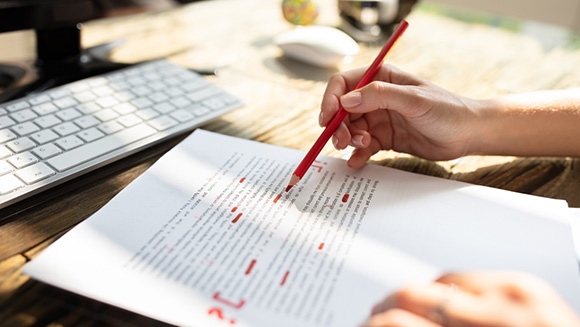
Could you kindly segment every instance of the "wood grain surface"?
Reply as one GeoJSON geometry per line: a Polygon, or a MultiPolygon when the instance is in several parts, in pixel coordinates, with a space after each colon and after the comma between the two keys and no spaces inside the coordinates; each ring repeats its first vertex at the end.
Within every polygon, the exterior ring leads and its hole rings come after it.
{"type": "MultiPolygon", "coordinates": [[[[204,126],[208,130],[285,147],[307,150],[321,131],[317,124],[321,96],[329,76],[338,71],[369,65],[381,46],[361,44],[361,51],[354,61],[335,70],[312,67],[284,57],[272,41],[276,35],[293,27],[282,18],[279,0],[216,0],[199,2],[172,10],[86,23],[83,33],[83,44],[88,47],[121,39],[125,42],[110,54],[114,61],[130,62],[167,57],[174,63],[195,69],[219,68],[219,74],[208,79],[243,99],[247,105],[204,126]]],[[[184,135],[151,148],[35,197],[0,210],[0,326],[164,326],[160,322],[72,294],[32,280],[20,273],[23,265],[71,228],[91,215],[149,167],[164,153],[183,139],[184,135]]],[[[481,98],[507,93],[580,86],[580,51],[561,48],[547,50],[531,37],[487,26],[470,24],[416,10],[408,18],[411,27],[389,56],[388,62],[462,95],[481,98]]],[[[372,163],[428,175],[568,201],[571,207],[580,207],[580,161],[576,158],[528,158],[473,156],[445,162],[432,162],[404,154],[385,152],[374,156],[372,163]]],[[[1,58],[21,58],[30,60],[30,32],[6,38],[0,37],[1,58]],[[6,49],[13,41],[17,45],[12,53],[6,49]]],[[[322,12],[317,23],[336,26],[339,22],[335,1],[321,1],[322,12]]],[[[334,156],[345,155],[327,146],[322,153],[334,156]]]]}

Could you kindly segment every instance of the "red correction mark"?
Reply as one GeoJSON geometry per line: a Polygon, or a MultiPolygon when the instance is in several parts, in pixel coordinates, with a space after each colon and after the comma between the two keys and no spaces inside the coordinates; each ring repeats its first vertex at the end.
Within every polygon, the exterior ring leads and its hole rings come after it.
{"type": "Polygon", "coordinates": [[[230,222],[235,223],[241,218],[242,214],[243,213],[240,213],[230,222]]]}
{"type": "MultiPolygon", "coordinates": [[[[213,314],[217,315],[217,316],[220,320],[224,320],[224,316],[222,310],[218,308],[214,307],[208,310],[208,314],[211,316],[213,314]]],[[[229,322],[229,323],[233,325],[237,322],[233,319],[230,319],[229,322]]]]}
{"type": "Polygon", "coordinates": [[[277,203],[280,198],[281,198],[282,194],[278,194],[273,201],[275,203],[277,203]]]}
{"type": "Polygon", "coordinates": [[[239,183],[243,183],[245,180],[245,176],[243,179],[242,177],[239,181],[239,183]]]}
{"type": "Polygon", "coordinates": [[[239,207],[233,207],[231,210],[231,212],[235,212],[238,208],[239,207]]]}
{"type": "Polygon", "coordinates": [[[286,271],[286,272],[280,284],[280,286],[282,286],[286,283],[289,273],[289,271],[286,271]]]}
{"type": "Polygon", "coordinates": [[[250,264],[245,273],[245,275],[249,275],[253,269],[256,263],[256,259],[252,260],[250,264]]]}
{"type": "Polygon", "coordinates": [[[342,198],[342,202],[345,203],[347,202],[349,198],[349,194],[344,194],[342,198]]]}
{"type": "Polygon", "coordinates": [[[320,250],[322,250],[325,244],[323,241],[322,244],[321,242],[318,248],[320,250]]]}
{"type": "Polygon", "coordinates": [[[215,300],[224,304],[232,307],[237,309],[241,309],[245,303],[245,300],[242,299],[239,303],[236,304],[231,302],[228,300],[220,298],[219,293],[220,292],[216,292],[213,297],[214,299],[215,300]]]}

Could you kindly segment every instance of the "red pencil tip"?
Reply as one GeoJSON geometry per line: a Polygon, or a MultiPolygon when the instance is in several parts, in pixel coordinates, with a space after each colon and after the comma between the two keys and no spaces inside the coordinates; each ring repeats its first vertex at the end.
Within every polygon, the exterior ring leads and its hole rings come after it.
{"type": "Polygon", "coordinates": [[[287,192],[295,185],[300,181],[300,177],[299,177],[295,174],[293,174],[287,187],[286,188],[285,192],[287,192]]]}

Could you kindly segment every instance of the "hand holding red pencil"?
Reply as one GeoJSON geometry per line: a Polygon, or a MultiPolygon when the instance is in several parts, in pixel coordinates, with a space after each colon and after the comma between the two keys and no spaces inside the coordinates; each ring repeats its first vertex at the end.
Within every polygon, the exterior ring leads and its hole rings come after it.
{"type": "MultiPolygon", "coordinates": [[[[286,189],[286,193],[297,183],[300,181],[337,128],[347,115],[348,113],[341,107],[331,121],[326,127],[323,132],[298,166],[294,172],[286,189]]],[[[404,20],[403,20],[381,50],[378,55],[357,84],[354,89],[360,88],[370,83],[380,68],[386,56],[407,28],[409,24],[404,20]]]]}

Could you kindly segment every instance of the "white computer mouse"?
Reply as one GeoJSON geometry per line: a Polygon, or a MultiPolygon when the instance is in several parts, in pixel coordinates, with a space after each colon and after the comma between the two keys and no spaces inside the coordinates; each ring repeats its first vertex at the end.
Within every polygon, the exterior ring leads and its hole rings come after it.
{"type": "Polygon", "coordinates": [[[341,63],[351,61],[353,56],[359,52],[359,45],[349,35],[333,27],[312,25],[314,26],[300,26],[279,35],[274,39],[274,43],[283,51],[284,55],[309,64],[322,67],[335,67],[341,63]]]}

